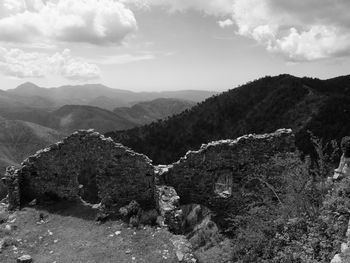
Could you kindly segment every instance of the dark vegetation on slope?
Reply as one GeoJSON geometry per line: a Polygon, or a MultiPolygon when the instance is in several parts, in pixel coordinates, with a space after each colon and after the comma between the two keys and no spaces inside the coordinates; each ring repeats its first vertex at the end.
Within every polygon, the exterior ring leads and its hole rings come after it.
{"type": "Polygon", "coordinates": [[[0,119],[0,173],[3,174],[5,167],[9,165],[16,165],[22,162],[25,158],[39,150],[51,144],[56,142],[64,136],[58,132],[46,127],[41,126],[36,124],[22,121],[17,121],[0,119]]]}
{"type": "Polygon", "coordinates": [[[150,101],[141,102],[136,104],[131,107],[123,107],[115,108],[113,111],[115,114],[139,125],[149,124],[154,121],[161,119],[165,119],[170,116],[180,113],[190,108],[195,105],[195,102],[185,100],[175,99],[160,98],[150,101]]]}
{"type": "Polygon", "coordinates": [[[66,105],[51,113],[52,118],[52,122],[49,126],[66,133],[70,133],[80,129],[90,129],[92,128],[101,133],[113,130],[114,129],[118,130],[127,129],[137,126],[132,122],[121,116],[119,116],[107,110],[91,106],[79,105],[66,105]]]}
{"type": "Polygon", "coordinates": [[[296,135],[298,149],[307,154],[314,154],[308,130],[312,131],[316,136],[328,141],[334,139],[339,140],[349,132],[350,124],[350,76],[340,77],[328,80],[323,80],[307,78],[298,78],[287,74],[274,77],[266,77],[252,82],[212,97],[192,108],[176,116],[144,126],[125,131],[118,131],[105,134],[121,143],[149,156],[156,163],[170,163],[176,161],[189,150],[199,148],[202,143],[225,138],[235,138],[245,134],[254,133],[263,133],[272,132],[282,127],[292,128],[296,135]]]}
{"type": "MultiPolygon", "coordinates": [[[[51,144],[56,142],[62,139],[63,135],[56,131],[33,123],[13,120],[6,120],[0,117],[0,174],[3,175],[7,166],[13,165],[18,166],[23,160],[37,151],[46,147],[51,144]]],[[[0,199],[2,199],[6,193],[4,185],[0,181],[0,199]]]]}

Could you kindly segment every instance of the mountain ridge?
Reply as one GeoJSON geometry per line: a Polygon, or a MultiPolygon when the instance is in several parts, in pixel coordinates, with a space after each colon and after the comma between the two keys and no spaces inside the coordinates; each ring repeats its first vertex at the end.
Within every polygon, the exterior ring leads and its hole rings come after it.
{"type": "Polygon", "coordinates": [[[115,108],[113,111],[114,113],[140,125],[147,124],[157,120],[164,119],[173,115],[187,110],[196,104],[195,102],[187,100],[171,99],[159,98],[157,99],[138,103],[130,107],[125,107],[115,108]]]}
{"type": "Polygon", "coordinates": [[[307,154],[312,154],[311,145],[309,138],[308,130],[312,131],[315,135],[328,141],[346,136],[350,126],[347,120],[350,119],[350,76],[343,76],[326,80],[307,78],[299,78],[291,75],[284,74],[273,77],[269,76],[248,83],[214,96],[198,104],[189,110],[172,117],[167,120],[132,129],[127,131],[117,131],[113,133],[107,133],[106,136],[110,136],[116,141],[147,155],[157,163],[169,163],[177,160],[189,150],[198,148],[201,144],[221,139],[238,137],[245,134],[254,133],[268,133],[280,128],[292,128],[296,135],[298,147],[307,154]]]}
{"type": "Polygon", "coordinates": [[[218,93],[213,91],[197,90],[162,91],[160,92],[135,92],[127,90],[111,88],[101,84],[68,85],[49,88],[40,87],[30,82],[26,82],[13,89],[9,89],[2,92],[5,95],[12,98],[19,98],[23,101],[24,98],[40,98],[44,101],[43,105],[38,104],[38,107],[45,108],[58,108],[64,105],[91,105],[111,110],[117,107],[123,107],[132,105],[142,101],[153,100],[159,98],[172,98],[188,100],[198,102],[218,93]]]}

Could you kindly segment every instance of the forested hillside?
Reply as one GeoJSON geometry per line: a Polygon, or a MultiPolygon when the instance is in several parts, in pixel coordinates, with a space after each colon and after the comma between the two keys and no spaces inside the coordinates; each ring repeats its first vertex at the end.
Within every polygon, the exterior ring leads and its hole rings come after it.
{"type": "Polygon", "coordinates": [[[192,101],[176,99],[166,98],[160,98],[151,101],[147,101],[141,102],[136,104],[131,107],[123,107],[115,108],[113,111],[115,114],[132,122],[137,124],[138,126],[148,124],[159,119],[165,119],[170,116],[180,113],[190,108],[196,104],[196,103],[192,101]]]}
{"type": "Polygon", "coordinates": [[[202,143],[225,138],[233,138],[250,133],[261,133],[272,132],[281,127],[290,128],[296,133],[297,145],[304,153],[312,154],[313,149],[310,142],[308,130],[312,131],[316,136],[329,141],[333,139],[339,139],[348,134],[350,127],[350,75],[327,80],[323,80],[308,78],[300,78],[289,75],[280,75],[275,77],[265,77],[212,97],[208,99],[189,110],[165,120],[129,130],[106,133],[115,140],[149,156],[156,163],[170,163],[175,161],[185,154],[189,149],[197,149],[202,143]]]}

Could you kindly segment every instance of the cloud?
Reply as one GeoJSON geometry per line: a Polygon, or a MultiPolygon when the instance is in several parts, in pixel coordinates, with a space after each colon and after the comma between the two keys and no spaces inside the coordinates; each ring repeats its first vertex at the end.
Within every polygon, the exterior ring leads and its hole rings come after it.
{"type": "Polygon", "coordinates": [[[31,77],[35,78],[44,77],[44,65],[45,61],[44,57],[39,55],[39,53],[26,53],[19,49],[12,49],[8,50],[4,48],[0,48],[0,69],[5,75],[14,76],[20,78],[31,77]]]}
{"type": "Polygon", "coordinates": [[[134,55],[130,54],[123,54],[121,55],[107,56],[100,59],[95,60],[95,63],[105,65],[109,65],[126,64],[134,62],[142,61],[147,60],[151,60],[155,59],[155,55],[151,54],[134,55]]]}
{"type": "Polygon", "coordinates": [[[305,0],[301,1],[281,0],[169,0],[120,0],[131,8],[135,8],[151,9],[156,6],[168,9],[171,12],[184,12],[188,10],[192,10],[200,12],[207,15],[218,17],[218,23],[220,27],[234,26],[237,34],[243,36],[253,39],[269,51],[280,54],[288,60],[295,61],[307,61],[342,56],[346,56],[350,54],[350,0],[305,0]]]}
{"type": "Polygon", "coordinates": [[[183,12],[187,10],[193,10],[201,12],[208,15],[221,16],[227,15],[232,13],[232,6],[234,0],[204,0],[206,1],[200,0],[119,0],[122,2],[129,5],[133,5],[139,8],[144,8],[149,9],[154,6],[158,6],[168,8],[170,12],[183,12]]]}
{"type": "Polygon", "coordinates": [[[228,19],[224,20],[218,21],[219,26],[223,28],[232,26],[234,23],[231,19],[228,19]]]}
{"type": "Polygon", "coordinates": [[[71,42],[83,42],[98,45],[119,44],[129,35],[137,30],[137,22],[132,10],[136,8],[150,10],[156,6],[171,12],[184,12],[191,10],[217,18],[219,26],[223,28],[230,26],[236,30],[236,34],[250,38],[266,48],[270,52],[280,54],[288,60],[295,61],[308,61],[350,55],[350,1],[346,0],[306,0],[300,1],[280,0],[141,0],[1,0],[0,5],[0,41],[51,44],[56,41],[71,42]]]}
{"type": "Polygon", "coordinates": [[[125,7],[123,3],[111,0],[11,0],[3,0],[0,4],[0,40],[11,42],[50,41],[54,40],[70,42],[85,42],[99,45],[104,44],[119,43],[129,34],[133,32],[137,29],[137,25],[136,20],[132,11],[125,7]]]}
{"type": "Polygon", "coordinates": [[[19,78],[42,78],[51,75],[61,76],[67,79],[74,80],[85,81],[100,78],[100,69],[95,64],[89,63],[81,59],[72,56],[70,50],[66,49],[60,53],[58,52],[51,55],[45,53],[33,52],[25,52],[19,49],[8,49],[0,47],[0,70],[3,74],[19,78]]]}
{"type": "Polygon", "coordinates": [[[50,71],[58,75],[60,75],[68,79],[75,80],[80,80],[85,81],[100,78],[100,70],[97,65],[90,63],[78,58],[72,57],[69,49],[65,49],[62,53],[56,53],[48,58],[48,62],[51,68],[50,71]]]}
{"type": "Polygon", "coordinates": [[[329,0],[318,1],[314,0],[297,1],[277,0],[235,0],[233,8],[232,19],[238,27],[238,34],[253,39],[265,47],[269,51],[281,54],[291,61],[308,61],[333,57],[348,55],[350,54],[350,17],[348,13],[350,9],[350,1],[342,0],[337,1],[329,0]]]}

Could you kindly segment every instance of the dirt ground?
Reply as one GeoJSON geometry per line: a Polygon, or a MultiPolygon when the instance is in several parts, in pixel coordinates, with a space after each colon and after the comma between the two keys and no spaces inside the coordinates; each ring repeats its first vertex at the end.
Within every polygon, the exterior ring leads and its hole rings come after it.
{"type": "Polygon", "coordinates": [[[61,204],[49,208],[37,207],[27,207],[10,215],[6,222],[0,224],[0,240],[3,244],[0,256],[0,263],[14,263],[20,255],[28,254],[32,257],[34,263],[95,263],[114,262],[118,263],[131,262],[159,263],[164,262],[178,262],[176,257],[175,248],[171,241],[173,235],[164,229],[148,226],[137,229],[131,228],[120,220],[112,220],[98,225],[94,219],[96,211],[88,206],[73,204],[61,204]],[[40,221],[40,213],[44,218],[40,221]]]}

